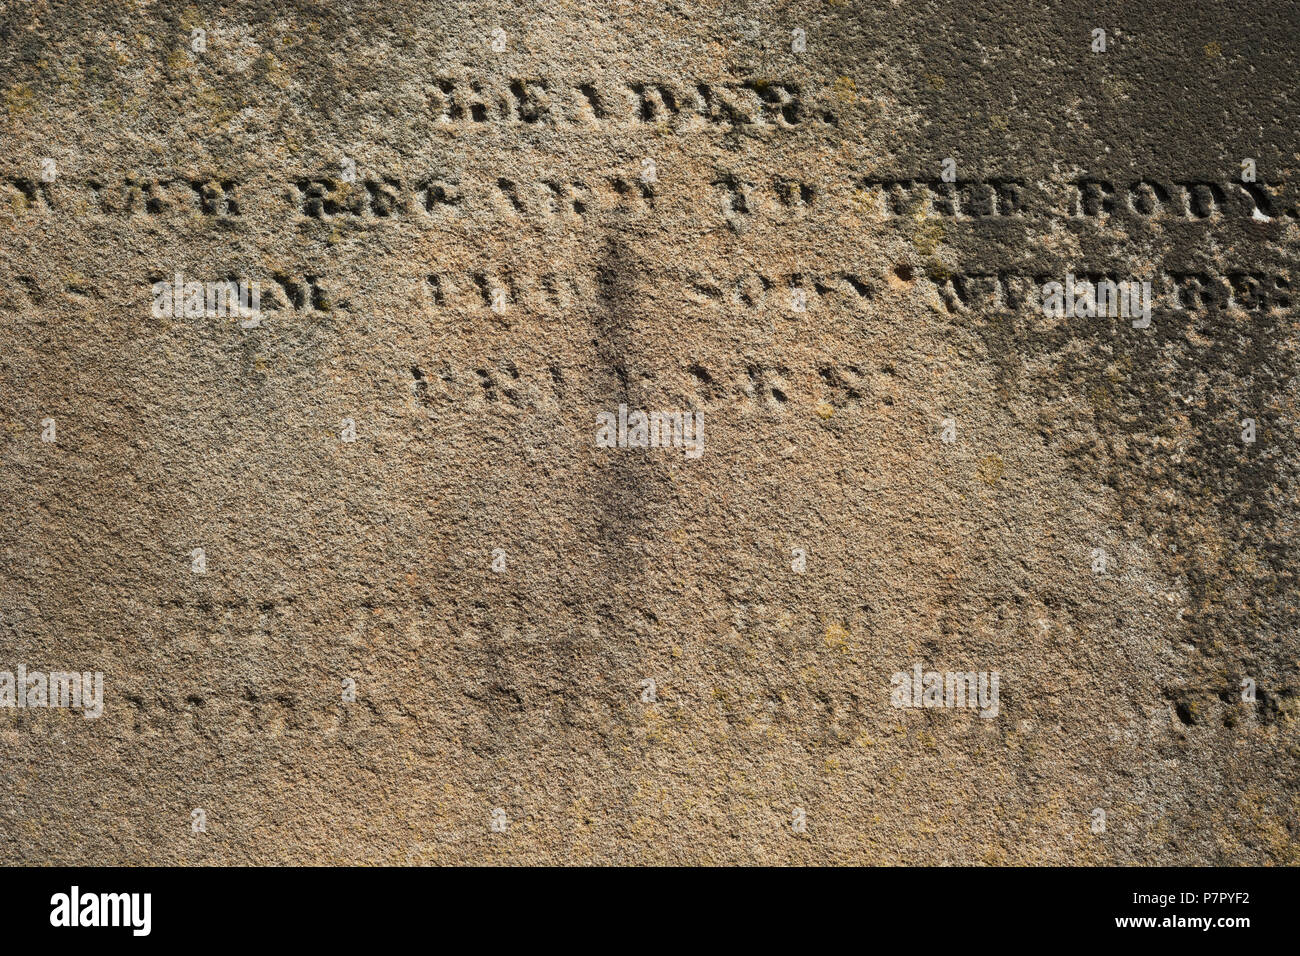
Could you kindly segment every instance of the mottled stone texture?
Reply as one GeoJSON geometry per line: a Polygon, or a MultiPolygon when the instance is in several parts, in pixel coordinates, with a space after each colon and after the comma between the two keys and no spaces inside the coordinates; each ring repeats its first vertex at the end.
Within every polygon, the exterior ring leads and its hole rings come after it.
{"type": "Polygon", "coordinates": [[[777,3],[36,3],[0,3],[0,669],[103,671],[105,713],[0,708],[0,851],[25,863],[1298,863],[1297,614],[1297,6],[1289,3],[777,3]],[[1038,288],[1067,274],[1152,281],[1152,320],[1044,316],[1038,288]],[[1000,674],[999,712],[891,707],[891,674],[922,668],[1000,674]],[[619,408],[698,411],[705,451],[597,448],[594,416],[619,408]],[[262,319],[155,315],[153,282],[257,280],[262,319]]]}

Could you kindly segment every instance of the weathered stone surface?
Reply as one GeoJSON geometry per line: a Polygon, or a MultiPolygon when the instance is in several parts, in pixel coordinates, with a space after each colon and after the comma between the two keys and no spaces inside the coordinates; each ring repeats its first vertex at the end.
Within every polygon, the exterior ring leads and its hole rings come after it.
{"type": "Polygon", "coordinates": [[[832,3],[781,4],[4,4],[0,26],[0,670],[103,672],[103,716],[56,708],[0,709],[0,844],[8,861],[121,863],[468,862],[1297,863],[1296,304],[1297,260],[1296,7],[1280,2],[1199,5],[1194,16],[1141,5],[832,3]],[[1152,282],[1151,322],[1044,315],[1040,291],[1066,275],[1152,282]],[[620,408],[698,412],[704,451],[598,447],[595,416],[620,408]],[[892,707],[891,678],[916,666],[1000,676],[997,710],[892,707]],[[157,315],[153,283],[257,281],[261,318],[157,315]]]}

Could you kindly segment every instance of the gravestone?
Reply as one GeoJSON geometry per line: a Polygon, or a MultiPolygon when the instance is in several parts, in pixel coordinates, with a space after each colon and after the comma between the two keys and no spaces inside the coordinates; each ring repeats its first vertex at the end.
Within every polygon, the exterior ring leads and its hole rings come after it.
{"type": "Polygon", "coordinates": [[[1286,3],[1203,6],[1180,22],[1139,7],[794,3],[506,6],[482,3],[5,6],[0,31],[0,670],[16,676],[0,721],[0,847],[21,863],[1287,863],[1297,860],[1296,259],[1300,211],[1294,95],[1298,16],[1286,3]],[[102,714],[47,689],[41,704],[31,673],[102,674],[102,714]]]}

